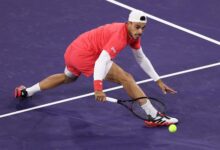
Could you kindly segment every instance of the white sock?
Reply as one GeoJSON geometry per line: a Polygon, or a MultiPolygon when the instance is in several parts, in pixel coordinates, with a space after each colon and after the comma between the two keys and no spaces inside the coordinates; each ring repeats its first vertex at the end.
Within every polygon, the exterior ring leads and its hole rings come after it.
{"type": "Polygon", "coordinates": [[[28,97],[33,95],[38,92],[41,91],[39,83],[36,84],[26,89],[27,93],[28,93],[28,97]]]}
{"type": "Polygon", "coordinates": [[[156,116],[158,111],[157,111],[151,103],[149,99],[147,102],[148,103],[146,103],[143,105],[140,106],[143,108],[147,115],[151,115],[154,119],[156,116]]]}

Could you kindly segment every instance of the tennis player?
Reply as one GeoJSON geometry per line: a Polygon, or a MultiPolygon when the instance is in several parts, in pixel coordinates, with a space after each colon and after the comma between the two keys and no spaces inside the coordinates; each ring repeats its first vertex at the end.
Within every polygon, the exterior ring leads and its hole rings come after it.
{"type": "MultiPolygon", "coordinates": [[[[77,80],[78,77],[82,74],[88,77],[93,75],[94,79],[94,91],[96,100],[101,101],[106,101],[106,96],[103,90],[103,81],[106,80],[121,84],[129,96],[133,99],[146,96],[140,87],[136,83],[132,75],[125,71],[113,61],[120,51],[124,49],[128,45],[130,46],[137,62],[140,66],[158,85],[164,93],[175,93],[177,92],[164,83],[156,72],[151,63],[144,53],[141,46],[141,37],[147,24],[147,18],[144,12],[136,10],[129,14],[128,22],[124,23],[117,23],[107,24],[84,33],[75,39],[67,48],[64,57],[66,66],[64,72],[65,73],[55,74],[50,76],[38,83],[30,87],[20,86],[15,89],[15,98],[24,98],[32,96],[38,92],[53,88],[65,83],[69,83],[77,80]]],[[[144,122],[149,126],[165,126],[179,122],[176,118],[170,117],[161,113],[156,110],[148,99],[141,99],[139,102],[141,106],[152,119],[152,121],[144,122]]]]}

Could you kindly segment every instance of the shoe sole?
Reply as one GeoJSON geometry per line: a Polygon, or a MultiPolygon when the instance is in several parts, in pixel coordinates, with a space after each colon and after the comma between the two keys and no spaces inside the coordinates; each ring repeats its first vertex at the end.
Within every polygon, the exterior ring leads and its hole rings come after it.
{"type": "Polygon", "coordinates": [[[164,123],[158,124],[151,122],[144,121],[145,126],[150,127],[157,127],[168,126],[172,124],[177,124],[175,123],[164,123]]]}

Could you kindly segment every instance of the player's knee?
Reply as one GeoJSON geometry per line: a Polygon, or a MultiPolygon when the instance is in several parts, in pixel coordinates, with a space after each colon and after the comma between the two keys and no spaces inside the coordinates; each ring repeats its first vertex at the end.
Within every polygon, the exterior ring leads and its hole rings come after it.
{"type": "Polygon", "coordinates": [[[122,77],[121,82],[122,84],[127,83],[133,83],[134,79],[132,75],[129,73],[125,72],[122,77]]]}
{"type": "Polygon", "coordinates": [[[134,77],[129,73],[126,73],[127,82],[129,82],[129,83],[134,81],[134,77]]]}

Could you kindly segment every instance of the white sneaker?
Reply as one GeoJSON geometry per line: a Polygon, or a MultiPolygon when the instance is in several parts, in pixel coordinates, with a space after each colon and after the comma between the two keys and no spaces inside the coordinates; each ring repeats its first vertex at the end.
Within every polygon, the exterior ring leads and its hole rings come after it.
{"type": "Polygon", "coordinates": [[[178,123],[178,119],[176,118],[171,117],[166,115],[159,112],[158,112],[156,117],[154,118],[153,119],[150,115],[149,118],[149,119],[144,121],[145,125],[149,127],[165,126],[169,126],[171,124],[176,124],[178,123]]]}

